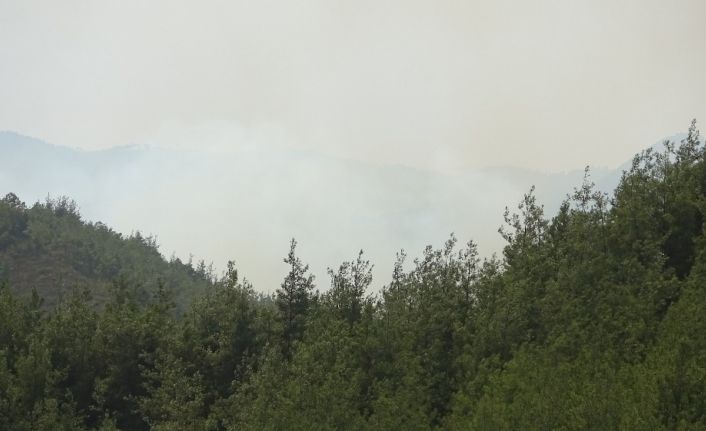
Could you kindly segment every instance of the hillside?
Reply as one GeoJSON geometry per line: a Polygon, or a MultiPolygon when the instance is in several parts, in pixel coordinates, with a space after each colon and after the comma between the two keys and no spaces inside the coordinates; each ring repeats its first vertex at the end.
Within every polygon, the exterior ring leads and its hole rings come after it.
{"type": "Polygon", "coordinates": [[[194,298],[203,294],[211,283],[212,276],[202,263],[197,269],[189,263],[184,263],[177,259],[166,261],[159,252],[154,238],[143,236],[138,232],[130,236],[119,234],[100,222],[90,223],[82,219],[74,202],[64,197],[35,204],[29,207],[14,194],[9,194],[0,200],[0,280],[6,281],[21,296],[27,296],[34,288],[45,301],[47,307],[52,308],[74,288],[87,289],[96,304],[105,304],[112,288],[118,284],[129,288],[144,301],[149,301],[160,282],[171,293],[181,308],[186,307],[194,298]]]}
{"type": "Polygon", "coordinates": [[[415,260],[405,263],[406,254],[398,253],[390,283],[371,294],[372,264],[362,251],[329,271],[329,281],[314,280],[293,239],[284,260],[288,270],[273,296],[258,295],[234,265],[182,313],[175,314],[169,292],[157,285],[150,302],[119,289],[98,309],[79,292],[64,296],[52,313],[41,312],[37,296],[19,299],[14,284],[37,278],[50,290],[62,277],[45,275],[60,267],[67,278],[108,281],[109,275],[125,278],[128,285],[172,274],[180,283],[209,284],[182,263],[162,261],[151,240],[136,235],[127,239],[103,226],[83,223],[68,199],[25,208],[13,195],[2,200],[0,243],[10,263],[10,288],[0,286],[0,428],[19,431],[276,430],[706,430],[706,191],[706,150],[694,125],[685,139],[658,152],[650,149],[636,157],[612,194],[606,196],[587,177],[553,214],[546,214],[532,190],[505,217],[501,233],[506,243],[501,256],[482,260],[473,241],[460,246],[453,235],[441,248],[426,247],[415,260]]]}

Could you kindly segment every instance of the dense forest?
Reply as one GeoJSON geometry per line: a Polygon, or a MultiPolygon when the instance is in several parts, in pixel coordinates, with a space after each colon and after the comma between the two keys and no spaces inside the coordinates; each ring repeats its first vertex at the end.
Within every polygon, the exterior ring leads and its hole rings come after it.
{"type": "Polygon", "coordinates": [[[297,254],[294,239],[284,260],[290,268],[274,295],[261,295],[241,276],[233,262],[219,278],[205,264],[162,259],[154,239],[136,234],[125,237],[100,224],[84,222],[70,199],[49,200],[29,207],[11,193],[0,204],[0,430],[417,430],[440,429],[505,430],[706,430],[706,169],[705,150],[694,123],[685,140],[637,155],[612,196],[596,191],[588,174],[554,215],[545,215],[531,188],[515,210],[507,210],[500,233],[507,242],[501,256],[481,259],[473,242],[459,245],[453,234],[439,250],[429,247],[410,262],[401,251],[388,285],[373,290],[371,265],[362,251],[329,272],[330,280],[315,280],[297,254]]]}

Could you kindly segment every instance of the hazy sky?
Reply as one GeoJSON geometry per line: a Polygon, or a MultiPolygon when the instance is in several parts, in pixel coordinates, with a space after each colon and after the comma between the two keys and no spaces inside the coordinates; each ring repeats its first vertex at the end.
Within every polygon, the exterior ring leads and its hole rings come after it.
{"type": "Polygon", "coordinates": [[[551,171],[579,168],[587,164],[615,166],[662,137],[685,130],[693,116],[706,123],[706,0],[548,1],[399,0],[195,1],[0,0],[0,129],[13,130],[59,144],[91,149],[133,143],[218,147],[243,144],[278,145],[322,151],[331,155],[383,163],[397,163],[430,169],[508,165],[551,171]]]}

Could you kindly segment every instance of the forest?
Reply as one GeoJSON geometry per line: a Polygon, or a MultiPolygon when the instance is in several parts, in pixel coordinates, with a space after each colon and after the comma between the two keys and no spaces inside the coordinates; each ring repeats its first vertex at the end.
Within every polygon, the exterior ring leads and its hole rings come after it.
{"type": "Polygon", "coordinates": [[[66,197],[28,205],[12,193],[0,200],[0,427],[1,431],[93,430],[706,430],[706,162],[704,145],[694,122],[682,142],[665,142],[663,151],[647,150],[636,156],[612,195],[599,192],[591,182],[590,170],[555,214],[546,214],[532,187],[514,209],[506,210],[499,233],[507,241],[501,255],[481,258],[473,241],[461,243],[452,234],[440,248],[428,247],[412,259],[402,250],[386,286],[373,286],[372,266],[363,251],[352,250],[350,260],[328,270],[330,280],[314,280],[293,239],[283,254],[289,269],[275,293],[263,295],[242,276],[233,261],[222,276],[203,263],[162,258],[154,238],[139,234],[121,235],[103,224],[84,221],[74,203],[66,197]]]}

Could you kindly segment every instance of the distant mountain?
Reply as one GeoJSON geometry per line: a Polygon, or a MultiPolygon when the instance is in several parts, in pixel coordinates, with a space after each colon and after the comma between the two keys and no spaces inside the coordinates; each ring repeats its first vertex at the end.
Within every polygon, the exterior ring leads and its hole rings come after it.
{"type": "MultiPolygon", "coordinates": [[[[376,265],[377,285],[387,282],[396,252],[401,245],[414,256],[427,244],[441,244],[453,231],[461,241],[476,240],[483,255],[501,250],[503,243],[497,232],[505,206],[513,207],[534,183],[539,200],[551,215],[570,191],[582,182],[584,171],[546,174],[513,168],[499,168],[447,173],[430,172],[401,166],[378,165],[334,158],[315,153],[265,147],[248,147],[219,152],[169,149],[135,146],[90,152],[57,146],[10,132],[0,132],[0,195],[13,192],[29,203],[51,196],[69,196],[77,202],[85,219],[103,222],[126,234],[138,229],[157,236],[164,254],[175,252],[185,261],[190,253],[222,266],[232,258],[259,291],[273,291],[284,273],[272,273],[272,262],[281,262],[290,237],[298,238],[303,260],[310,262],[320,288],[328,287],[325,267],[336,267],[342,260],[351,258],[361,248],[376,265]]],[[[591,178],[602,190],[610,191],[618,184],[622,169],[593,169],[591,178]]]]}

